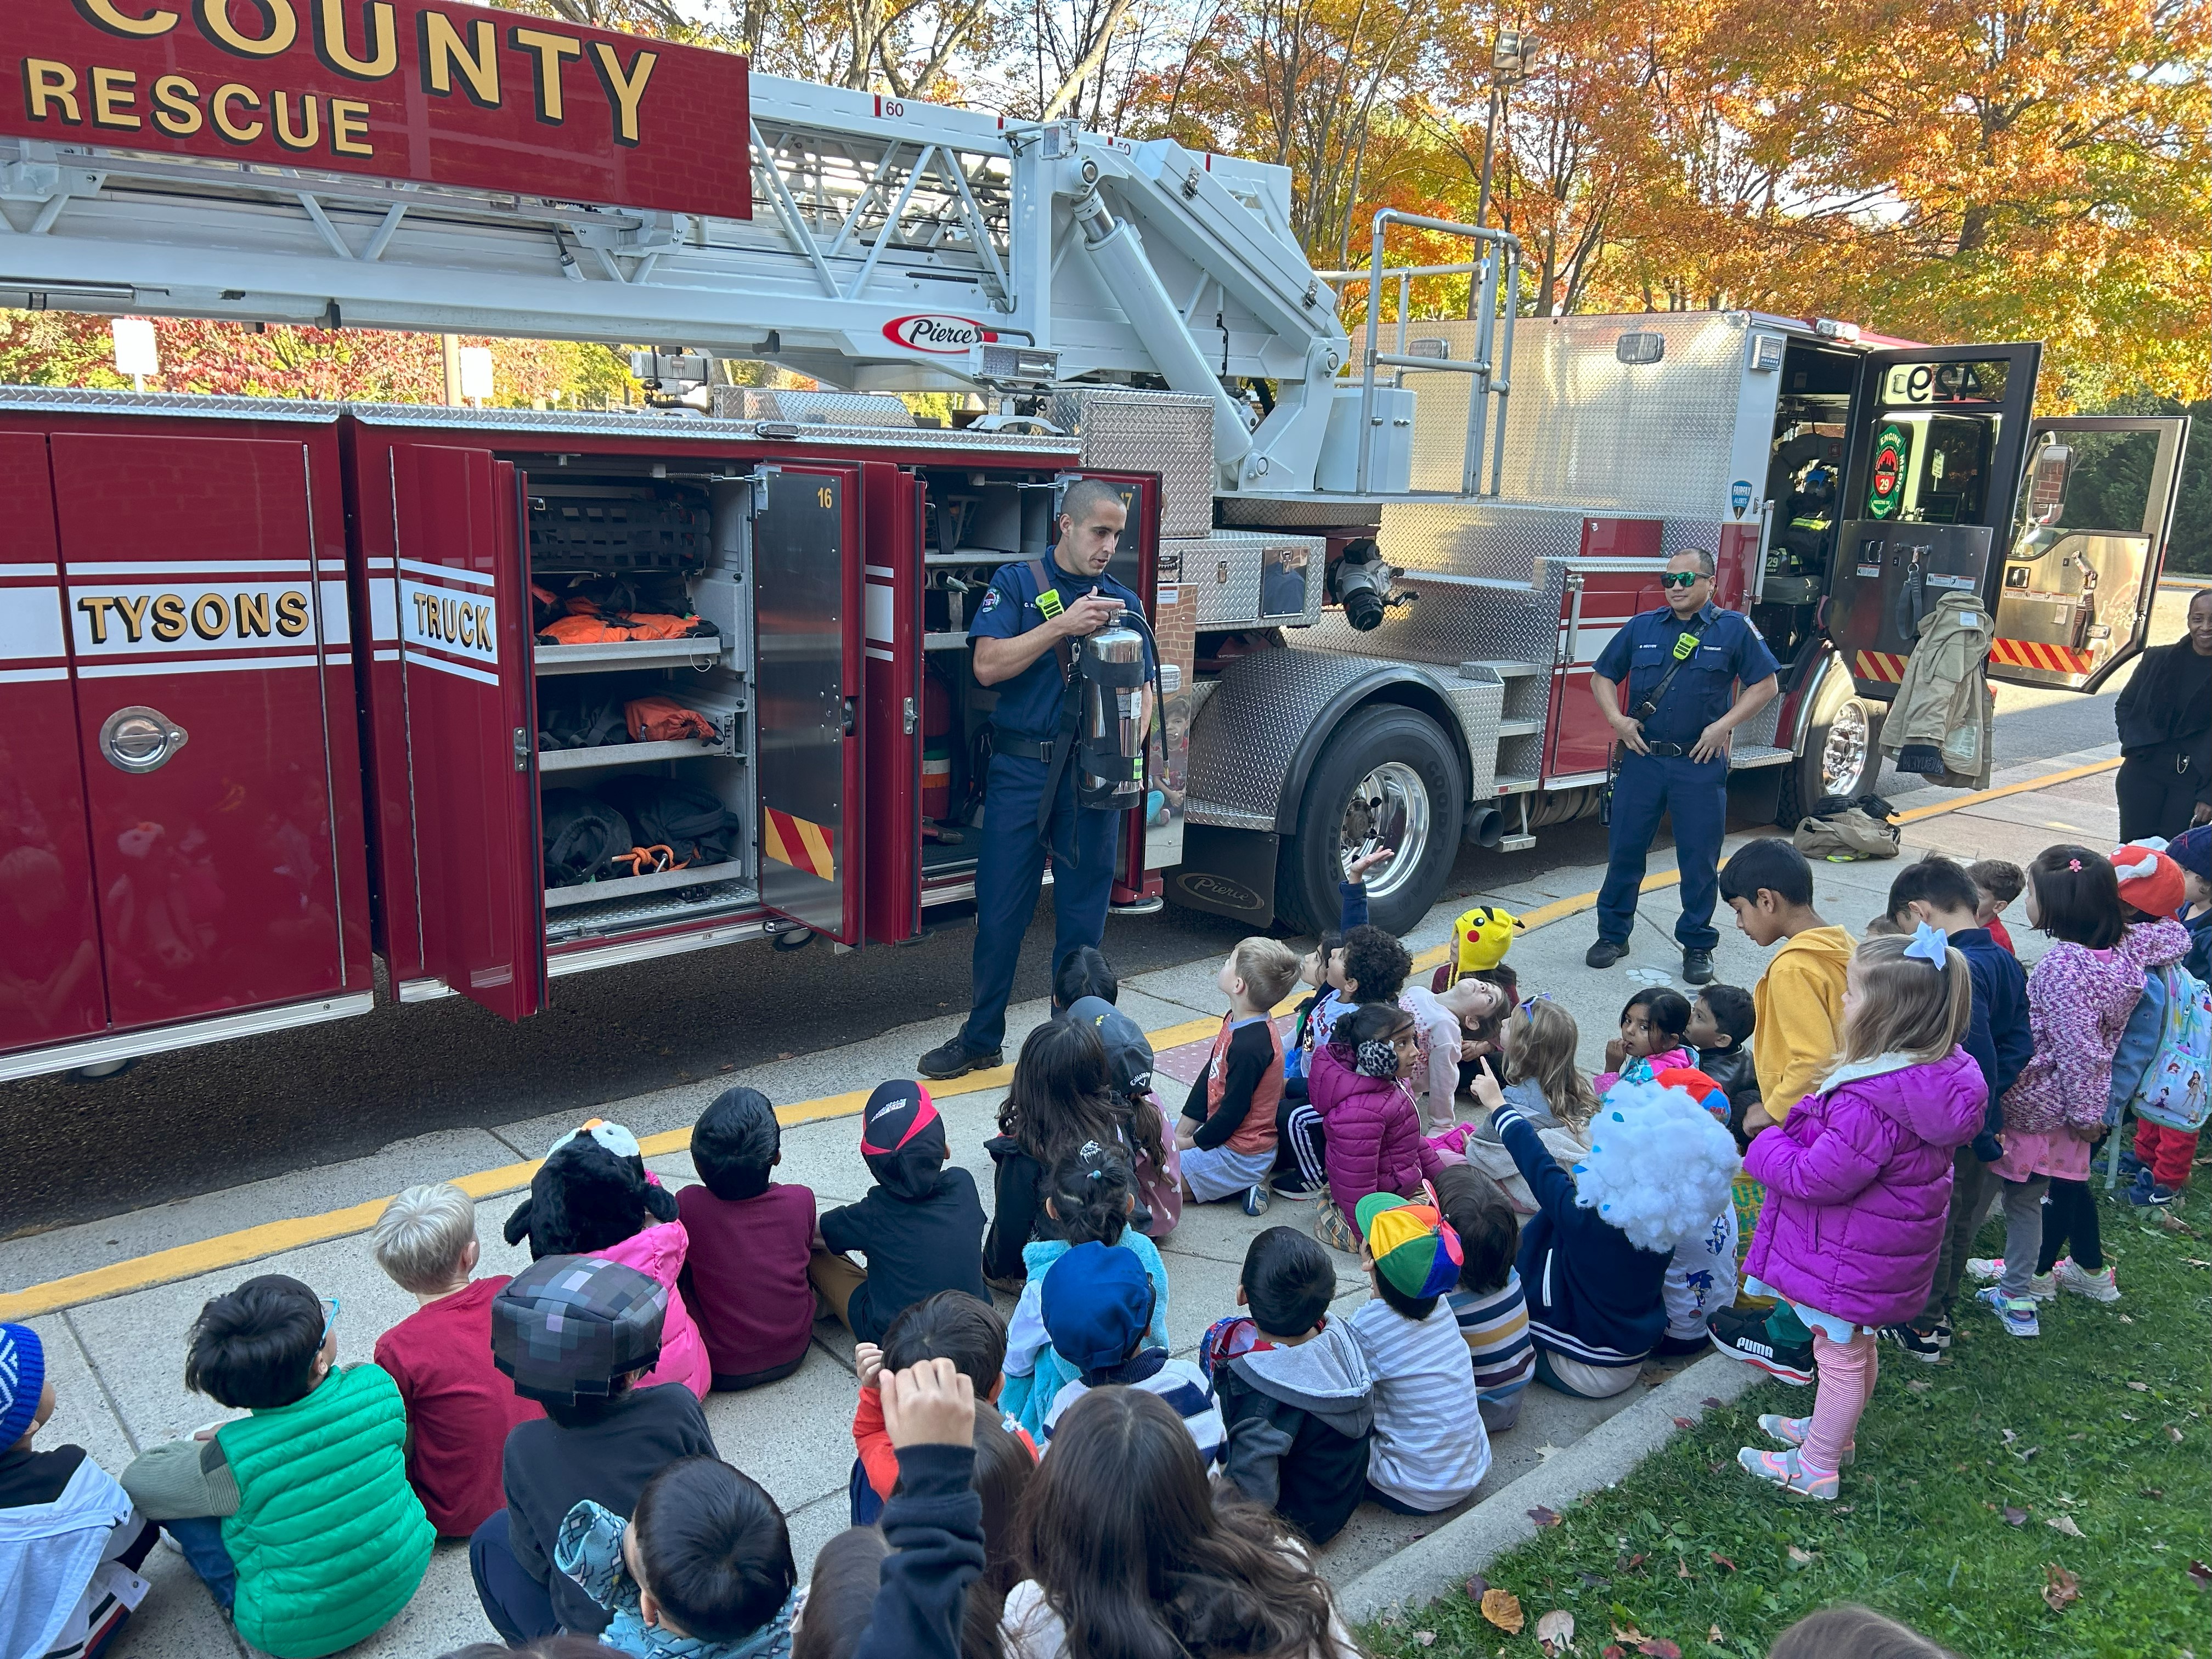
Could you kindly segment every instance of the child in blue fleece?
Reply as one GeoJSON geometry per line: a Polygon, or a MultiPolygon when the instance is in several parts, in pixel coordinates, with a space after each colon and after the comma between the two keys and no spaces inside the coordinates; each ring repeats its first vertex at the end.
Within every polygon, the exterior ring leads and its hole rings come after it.
{"type": "Polygon", "coordinates": [[[783,1516],[766,1492],[748,1477],[712,1456],[690,1456],[669,1464],[643,1486],[629,1522],[590,1498],[577,1502],[562,1522],[555,1547],[555,1565],[614,1617],[599,1638],[603,1644],[640,1659],[781,1659],[789,1653],[798,1577],[783,1516]]]}

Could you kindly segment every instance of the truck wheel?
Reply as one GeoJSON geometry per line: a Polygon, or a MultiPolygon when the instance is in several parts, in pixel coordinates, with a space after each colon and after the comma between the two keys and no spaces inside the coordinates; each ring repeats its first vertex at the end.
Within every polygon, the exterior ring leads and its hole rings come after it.
{"type": "Polygon", "coordinates": [[[1855,798],[1871,788],[1880,769],[1879,716],[1869,702],[1851,694],[1846,679],[1839,692],[1826,698],[1808,735],[1803,757],[1787,769],[1783,786],[1777,822],[1792,829],[1825,794],[1855,798]]]}
{"type": "Polygon", "coordinates": [[[1295,835],[1283,848],[1278,866],[1277,912],[1279,919],[1308,933],[1335,928],[1340,915],[1340,884],[1352,859],[1378,846],[1391,823],[1402,814],[1398,856],[1370,876],[1368,895],[1371,921],[1396,934],[1415,927],[1440,893],[1461,842],[1466,788],[1460,761],[1450,738],[1427,715],[1401,706],[1379,703],[1357,710],[1328,738],[1307,780],[1295,835]]]}

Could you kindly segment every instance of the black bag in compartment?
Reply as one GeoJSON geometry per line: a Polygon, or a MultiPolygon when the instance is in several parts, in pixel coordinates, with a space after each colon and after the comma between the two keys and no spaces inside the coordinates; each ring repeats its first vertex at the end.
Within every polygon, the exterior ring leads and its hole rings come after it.
{"type": "Polygon", "coordinates": [[[544,790],[541,800],[545,884],[549,888],[572,886],[627,872],[609,863],[617,855],[629,853],[636,842],[629,823],[622,811],[590,793],[578,789],[557,788],[544,790]]]}
{"type": "Polygon", "coordinates": [[[589,748],[629,742],[623,696],[608,688],[599,676],[580,676],[539,682],[538,691],[538,746],[540,751],[589,748]]]}
{"type": "Polygon", "coordinates": [[[708,789],[655,775],[626,775],[608,780],[600,786],[600,795],[626,817],[641,846],[669,846],[677,859],[689,865],[712,865],[735,858],[743,821],[708,789]]]}

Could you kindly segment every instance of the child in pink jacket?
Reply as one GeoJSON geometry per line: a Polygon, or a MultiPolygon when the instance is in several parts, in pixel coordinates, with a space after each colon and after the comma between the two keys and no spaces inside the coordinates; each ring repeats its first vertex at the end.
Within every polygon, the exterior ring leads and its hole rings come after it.
{"type": "Polygon", "coordinates": [[[1738,1461],[1748,1474],[1810,1497],[1832,1500],[1877,1375],[1875,1328],[1909,1317],[1925,1303],[1948,1219],[1954,1152],[1978,1132],[1988,1092],[1979,1068],[1960,1045],[1972,1011],[1969,967],[1941,932],[1923,924],[1915,938],[1877,937],[1857,948],[1846,980],[1840,1055],[1817,1091],[1751,1142],[1744,1172],[1766,1186],[1765,1203],[1745,1268],[1747,1290],[1787,1301],[1812,1331],[1819,1378],[1813,1414],[1807,1418],[1761,1415],[1759,1428],[1788,1449],[1741,1449],[1738,1461]]]}
{"type": "Polygon", "coordinates": [[[1332,1038],[1316,1050],[1310,1082],[1310,1103],[1323,1121],[1328,1190],[1339,1214],[1325,1214],[1316,1230],[1323,1241],[1350,1253],[1360,1248],[1355,1211],[1360,1200],[1376,1192],[1409,1196],[1443,1167],[1436,1153],[1422,1138],[1419,1112],[1409,1081],[1420,1060],[1414,1018],[1392,1002],[1361,1005],[1340,1018],[1332,1038]]]}

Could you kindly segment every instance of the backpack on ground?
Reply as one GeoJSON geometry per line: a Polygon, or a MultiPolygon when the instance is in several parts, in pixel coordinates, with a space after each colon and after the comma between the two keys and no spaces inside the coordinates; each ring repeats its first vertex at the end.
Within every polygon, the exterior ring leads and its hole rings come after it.
{"type": "Polygon", "coordinates": [[[2203,1127],[2212,1108],[2212,990],[2179,965],[2170,963],[2152,971],[2164,982],[2165,1006],[2156,1048],[2128,1104],[2141,1120],[2189,1134],[2203,1127]]]}

